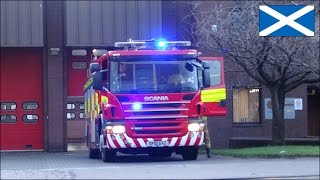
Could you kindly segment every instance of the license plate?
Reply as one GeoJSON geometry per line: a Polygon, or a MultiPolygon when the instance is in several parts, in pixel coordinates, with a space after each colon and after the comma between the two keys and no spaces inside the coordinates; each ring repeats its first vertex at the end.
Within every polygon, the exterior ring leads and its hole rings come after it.
{"type": "Polygon", "coordinates": [[[169,144],[169,142],[167,141],[147,141],[147,146],[150,147],[159,147],[168,146],[169,144]]]}

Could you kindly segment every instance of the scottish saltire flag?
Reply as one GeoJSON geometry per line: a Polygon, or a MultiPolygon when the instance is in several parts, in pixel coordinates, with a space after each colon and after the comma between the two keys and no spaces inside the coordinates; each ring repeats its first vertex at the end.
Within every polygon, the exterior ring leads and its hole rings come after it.
{"type": "Polygon", "coordinates": [[[314,6],[308,5],[270,5],[272,6],[260,5],[259,8],[259,36],[314,36],[315,21],[314,16],[314,6]]]}

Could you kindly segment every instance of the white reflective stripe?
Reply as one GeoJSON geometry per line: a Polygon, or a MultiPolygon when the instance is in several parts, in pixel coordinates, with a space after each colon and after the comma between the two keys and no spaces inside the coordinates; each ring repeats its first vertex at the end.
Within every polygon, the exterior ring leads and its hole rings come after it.
{"type": "Polygon", "coordinates": [[[115,134],[116,140],[120,146],[122,148],[126,148],[126,145],[125,145],[123,140],[121,138],[119,134],[115,134]]]}
{"type": "Polygon", "coordinates": [[[95,133],[96,135],[95,130],[95,123],[92,119],[91,121],[91,142],[95,143],[96,139],[95,141],[95,133]]]}
{"type": "Polygon", "coordinates": [[[180,142],[179,146],[184,146],[186,143],[187,139],[189,135],[189,131],[186,135],[181,138],[181,142],[180,142]]]}
{"type": "Polygon", "coordinates": [[[139,138],[137,139],[141,147],[146,147],[146,145],[142,138],[139,138]]]}
{"type": "Polygon", "coordinates": [[[169,145],[170,147],[174,146],[178,139],[178,137],[173,137],[169,145]]]}
{"type": "Polygon", "coordinates": [[[148,141],[154,141],[153,138],[147,138],[148,141]]]}
{"type": "Polygon", "coordinates": [[[167,141],[169,139],[167,138],[162,138],[162,141],[167,141]]]}
{"type": "Polygon", "coordinates": [[[203,143],[204,136],[204,132],[201,133],[201,138],[199,144],[200,147],[203,143]]]}
{"type": "Polygon", "coordinates": [[[133,139],[128,136],[126,135],[128,134],[124,134],[125,137],[128,142],[132,148],[136,148],[137,147],[133,140],[133,139]]]}
{"type": "Polygon", "coordinates": [[[110,134],[107,134],[108,144],[110,144],[111,148],[116,148],[115,144],[114,144],[110,134]]]}
{"type": "Polygon", "coordinates": [[[198,137],[199,132],[193,132],[193,136],[190,141],[189,146],[193,146],[195,144],[196,140],[198,137]]]}

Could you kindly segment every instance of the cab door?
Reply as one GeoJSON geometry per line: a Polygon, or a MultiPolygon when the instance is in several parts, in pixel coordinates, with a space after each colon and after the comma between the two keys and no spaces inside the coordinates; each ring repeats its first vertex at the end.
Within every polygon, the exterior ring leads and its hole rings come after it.
{"type": "Polygon", "coordinates": [[[224,69],[223,58],[221,57],[199,57],[200,60],[209,64],[210,68],[209,70],[210,74],[210,87],[204,88],[201,92],[201,100],[205,108],[204,113],[205,116],[225,116],[226,114],[226,90],[224,78],[224,69]]]}

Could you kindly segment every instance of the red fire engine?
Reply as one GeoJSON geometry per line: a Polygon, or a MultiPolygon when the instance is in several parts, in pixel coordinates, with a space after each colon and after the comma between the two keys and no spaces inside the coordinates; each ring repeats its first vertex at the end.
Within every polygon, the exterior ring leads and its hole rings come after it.
{"type": "Polygon", "coordinates": [[[89,154],[90,159],[101,157],[104,162],[111,162],[115,160],[117,152],[128,154],[148,154],[152,156],[170,156],[174,152],[182,155],[184,160],[193,160],[197,159],[199,147],[203,144],[204,136],[204,117],[211,115],[225,115],[226,111],[225,104],[226,93],[223,75],[223,59],[218,57],[198,57],[198,50],[192,49],[190,41],[167,41],[163,40],[135,41],[131,40],[127,42],[116,42],[115,46],[118,50],[106,52],[102,55],[98,50],[93,50],[94,59],[90,66],[90,78],[84,86],[86,122],[89,154]]]}

